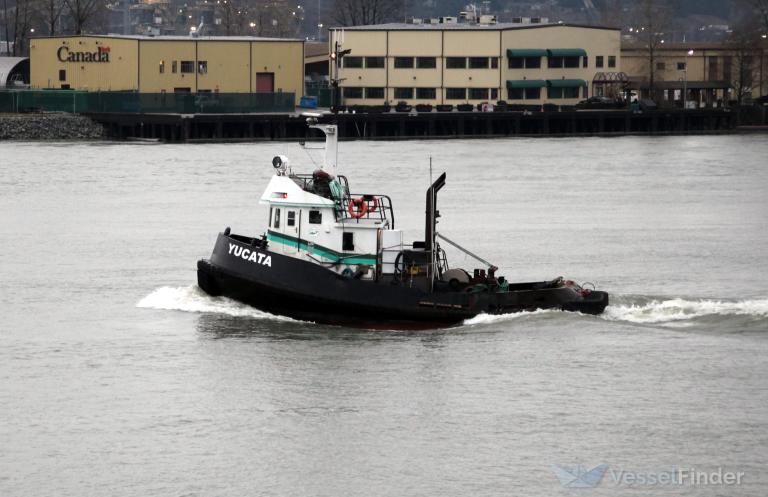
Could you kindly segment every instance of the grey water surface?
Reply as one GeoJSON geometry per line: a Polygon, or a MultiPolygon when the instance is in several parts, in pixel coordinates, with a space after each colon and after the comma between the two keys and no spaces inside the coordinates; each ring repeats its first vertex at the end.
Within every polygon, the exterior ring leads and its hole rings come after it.
{"type": "MultiPolygon", "coordinates": [[[[389,193],[394,202],[397,223],[411,240],[423,237],[424,196],[432,157],[435,178],[444,169],[449,179],[440,196],[441,232],[494,262],[511,281],[564,277],[593,283],[612,294],[612,304],[600,318],[554,311],[476,318],[458,327],[424,332],[368,331],[316,325],[265,314],[230,301],[207,297],[196,289],[195,261],[210,254],[217,233],[230,225],[235,233],[261,234],[268,216],[258,200],[272,172],[271,156],[287,154],[296,170],[310,171],[318,157],[292,144],[157,145],[0,142],[0,496],[549,496],[571,495],[758,496],[768,492],[768,166],[768,135],[374,142],[342,143],[339,161],[355,192],[389,193]],[[739,484],[631,483],[621,475],[656,474],[677,470],[743,473],[739,484]],[[578,476],[604,463],[601,480],[587,479],[595,488],[572,489],[561,468],[578,476]]],[[[451,253],[453,266],[475,267],[464,255],[451,253]]]]}

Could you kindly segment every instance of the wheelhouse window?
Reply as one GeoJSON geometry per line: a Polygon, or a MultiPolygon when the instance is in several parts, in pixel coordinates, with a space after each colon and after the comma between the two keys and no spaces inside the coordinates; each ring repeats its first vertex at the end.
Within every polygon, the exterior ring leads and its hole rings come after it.
{"type": "Polygon", "coordinates": [[[354,233],[350,232],[344,232],[342,242],[342,250],[347,251],[354,251],[354,233]]]}
{"type": "Polygon", "coordinates": [[[394,62],[394,67],[398,69],[414,68],[414,57],[395,57],[394,62]]]}
{"type": "Polygon", "coordinates": [[[416,88],[416,99],[421,99],[434,100],[436,97],[436,88],[416,88]]]}
{"type": "Polygon", "coordinates": [[[281,209],[277,208],[278,209],[275,209],[274,219],[273,226],[276,230],[280,228],[280,213],[281,209]]]}
{"type": "Polygon", "coordinates": [[[309,211],[308,222],[311,224],[322,224],[322,213],[318,210],[311,210],[309,211]]]}
{"type": "Polygon", "coordinates": [[[356,99],[363,99],[363,87],[345,87],[343,90],[343,95],[345,98],[356,99]]]}
{"type": "Polygon", "coordinates": [[[451,100],[466,100],[466,88],[446,88],[446,99],[451,100]]]}
{"type": "Polygon", "coordinates": [[[384,99],[384,88],[378,87],[365,88],[365,97],[368,99],[384,99]]]}
{"type": "Polygon", "coordinates": [[[194,61],[181,61],[180,70],[181,74],[188,73],[194,73],[195,71],[195,65],[194,61]]]}
{"type": "Polygon", "coordinates": [[[436,68],[436,57],[416,57],[416,68],[421,69],[432,69],[436,68]]]}
{"type": "Polygon", "coordinates": [[[489,66],[489,59],[486,57],[469,57],[469,69],[487,69],[489,66]]]}
{"type": "Polygon", "coordinates": [[[413,88],[395,88],[394,91],[394,98],[397,99],[412,99],[413,97],[413,88]]]}
{"type": "Polygon", "coordinates": [[[357,57],[353,56],[346,56],[342,58],[344,68],[363,68],[363,58],[358,56],[357,57]]]}
{"type": "Polygon", "coordinates": [[[385,68],[385,61],[384,57],[365,57],[365,64],[366,68],[385,68]]]}
{"type": "Polygon", "coordinates": [[[288,211],[287,216],[287,226],[295,226],[296,220],[296,212],[294,211],[288,211]]]}
{"type": "Polygon", "coordinates": [[[467,65],[466,64],[466,57],[446,57],[446,69],[466,69],[467,65]]]}

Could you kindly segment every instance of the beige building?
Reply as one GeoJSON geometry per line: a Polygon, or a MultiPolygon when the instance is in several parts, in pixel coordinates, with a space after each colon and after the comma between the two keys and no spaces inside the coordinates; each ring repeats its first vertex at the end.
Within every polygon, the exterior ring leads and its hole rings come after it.
{"type": "MultiPolygon", "coordinates": [[[[688,105],[703,106],[713,105],[720,101],[738,100],[741,87],[741,96],[755,98],[768,94],[768,83],[766,79],[768,68],[768,47],[754,47],[747,50],[738,50],[722,44],[687,43],[689,44],[663,44],[655,51],[653,65],[654,88],[657,99],[664,101],[682,101],[682,90],[686,89],[688,105]]],[[[622,66],[628,77],[630,88],[640,90],[643,95],[649,95],[651,72],[649,50],[642,45],[629,45],[622,47],[622,66]]]]}
{"type": "Polygon", "coordinates": [[[135,91],[149,93],[192,92],[253,93],[260,92],[291,92],[295,94],[297,102],[304,93],[304,44],[303,40],[244,37],[196,37],[84,36],[35,38],[30,41],[31,87],[38,89],[72,89],[92,91],[135,91]]]}
{"type": "Polygon", "coordinates": [[[450,22],[422,24],[389,24],[331,29],[329,44],[330,51],[340,42],[342,49],[352,51],[342,58],[338,76],[344,104],[380,105],[385,103],[394,104],[403,101],[409,104],[475,104],[504,100],[510,103],[539,105],[545,103],[572,105],[589,96],[593,78],[598,73],[621,71],[620,52],[620,33],[619,29],[561,24],[477,24],[450,22]]]}

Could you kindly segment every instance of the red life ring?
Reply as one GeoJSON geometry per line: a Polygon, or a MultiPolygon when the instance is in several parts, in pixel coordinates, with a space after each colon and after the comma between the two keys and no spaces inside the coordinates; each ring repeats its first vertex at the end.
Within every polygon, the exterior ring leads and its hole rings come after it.
{"type": "Polygon", "coordinates": [[[376,197],[372,197],[372,205],[368,208],[369,212],[376,212],[378,208],[378,202],[376,197]]]}
{"type": "Polygon", "coordinates": [[[366,203],[362,197],[356,198],[350,200],[348,204],[348,212],[351,217],[356,218],[361,218],[366,215],[368,211],[368,207],[366,203]]]}

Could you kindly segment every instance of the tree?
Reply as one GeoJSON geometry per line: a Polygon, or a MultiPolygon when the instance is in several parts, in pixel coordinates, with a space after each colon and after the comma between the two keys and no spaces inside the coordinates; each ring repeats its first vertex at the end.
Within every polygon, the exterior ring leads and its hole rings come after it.
{"type": "Polygon", "coordinates": [[[391,21],[397,18],[402,5],[402,0],[335,0],[334,7],[333,20],[342,26],[350,26],[379,24],[391,21]]]}
{"type": "Polygon", "coordinates": [[[747,8],[752,9],[759,19],[762,26],[763,34],[768,33],[768,0],[741,0],[741,3],[745,5],[747,8]]]}
{"type": "Polygon", "coordinates": [[[755,55],[760,56],[760,27],[754,18],[746,17],[743,21],[736,25],[727,41],[727,44],[733,52],[736,71],[732,83],[736,91],[736,99],[740,105],[746,96],[751,93],[754,80],[754,75],[755,69],[754,65],[755,55]]]}
{"type": "Polygon", "coordinates": [[[650,98],[655,99],[656,93],[655,85],[656,81],[656,60],[658,55],[658,51],[664,43],[665,32],[670,28],[671,13],[673,9],[673,2],[660,0],[641,0],[638,4],[634,14],[636,19],[642,24],[638,27],[639,33],[639,40],[643,43],[647,56],[647,69],[649,88],[649,94],[650,98]]]}
{"type": "Polygon", "coordinates": [[[63,0],[68,10],[69,15],[72,19],[76,36],[77,35],[83,34],[83,30],[86,26],[105,6],[103,0],[63,0]]]}
{"type": "Polygon", "coordinates": [[[62,0],[42,0],[40,9],[42,17],[48,30],[48,36],[54,36],[56,32],[56,26],[60,19],[66,3],[62,0]]]}

